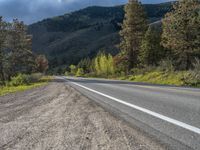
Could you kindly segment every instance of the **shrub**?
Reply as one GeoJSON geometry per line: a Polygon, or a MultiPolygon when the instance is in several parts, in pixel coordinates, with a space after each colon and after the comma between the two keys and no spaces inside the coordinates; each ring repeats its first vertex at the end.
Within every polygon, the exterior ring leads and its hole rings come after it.
{"type": "Polygon", "coordinates": [[[168,59],[164,60],[162,60],[159,64],[158,70],[159,69],[160,71],[173,72],[175,70],[173,64],[172,60],[168,59]]]}
{"type": "Polygon", "coordinates": [[[200,61],[198,58],[197,60],[196,58],[195,63],[193,63],[193,65],[194,69],[189,71],[186,75],[185,74],[183,81],[184,79],[185,84],[193,86],[200,86],[200,61]]]}
{"type": "Polygon", "coordinates": [[[65,76],[69,76],[70,74],[70,72],[66,71],[65,74],[65,76]]]}
{"type": "Polygon", "coordinates": [[[153,72],[151,71],[156,70],[156,67],[152,66],[146,66],[143,68],[134,68],[131,70],[131,74],[135,75],[139,75],[143,74],[144,75],[146,73],[153,72]]]}
{"type": "Polygon", "coordinates": [[[70,65],[69,69],[70,67],[70,73],[71,75],[75,75],[77,71],[77,67],[74,65],[70,65]]]}
{"type": "Polygon", "coordinates": [[[148,73],[147,73],[143,75],[139,75],[131,76],[130,75],[129,80],[139,82],[144,82],[156,84],[160,84],[175,85],[183,85],[182,76],[182,72],[165,72],[157,71],[153,71],[148,73]]]}
{"type": "Polygon", "coordinates": [[[84,72],[82,68],[78,68],[77,73],[76,71],[76,76],[79,77],[83,76],[84,74],[84,72]]]}
{"type": "Polygon", "coordinates": [[[42,74],[40,73],[36,73],[34,74],[29,75],[23,74],[19,74],[16,76],[11,78],[11,80],[8,84],[8,85],[13,86],[25,85],[29,85],[31,83],[39,81],[42,77],[42,74]]]}
{"type": "Polygon", "coordinates": [[[27,85],[30,84],[31,80],[30,75],[20,74],[19,74],[16,76],[11,78],[11,82],[10,80],[9,84],[11,86],[27,85]]]}

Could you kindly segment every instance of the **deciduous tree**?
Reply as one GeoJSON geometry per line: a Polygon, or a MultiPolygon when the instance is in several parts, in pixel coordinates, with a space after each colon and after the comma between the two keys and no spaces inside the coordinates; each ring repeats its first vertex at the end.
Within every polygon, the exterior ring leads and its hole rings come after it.
{"type": "Polygon", "coordinates": [[[115,73],[114,65],[114,61],[112,55],[108,54],[107,56],[105,53],[99,53],[95,59],[95,61],[94,65],[95,71],[97,75],[101,75],[106,76],[111,75],[115,73]]]}
{"type": "Polygon", "coordinates": [[[45,73],[47,70],[49,66],[48,63],[48,61],[45,55],[40,55],[36,57],[36,70],[42,73],[45,73]]]}

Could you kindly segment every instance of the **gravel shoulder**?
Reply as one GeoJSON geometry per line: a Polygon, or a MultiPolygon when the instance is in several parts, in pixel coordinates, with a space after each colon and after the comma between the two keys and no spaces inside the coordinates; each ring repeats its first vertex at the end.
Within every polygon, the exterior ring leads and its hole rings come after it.
{"type": "Polygon", "coordinates": [[[119,119],[113,116],[95,103],[84,96],[69,86],[61,80],[56,80],[45,86],[26,91],[0,97],[0,149],[6,149],[25,150],[32,149],[43,150],[47,149],[66,150],[108,150],[112,149],[117,150],[159,150],[166,149],[154,141],[150,137],[146,136],[119,119]]]}

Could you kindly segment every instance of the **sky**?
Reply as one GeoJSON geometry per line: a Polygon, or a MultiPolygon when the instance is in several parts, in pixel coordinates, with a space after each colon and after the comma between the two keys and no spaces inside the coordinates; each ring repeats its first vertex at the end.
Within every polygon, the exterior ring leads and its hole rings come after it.
{"type": "MultiPolygon", "coordinates": [[[[18,18],[18,19],[23,21],[27,24],[30,24],[36,22],[45,18],[61,15],[62,15],[69,12],[90,6],[96,5],[101,6],[111,6],[123,4],[127,3],[128,0],[0,0],[0,16],[3,16],[5,20],[10,21],[14,18],[18,18]]],[[[171,0],[142,0],[142,3],[160,3],[165,2],[171,0]]]]}

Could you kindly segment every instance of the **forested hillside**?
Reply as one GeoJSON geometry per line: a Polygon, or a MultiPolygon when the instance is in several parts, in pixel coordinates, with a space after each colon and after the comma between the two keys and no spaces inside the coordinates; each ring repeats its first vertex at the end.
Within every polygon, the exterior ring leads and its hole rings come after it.
{"type": "Polygon", "coordinates": [[[118,46],[120,51],[117,55],[113,56],[100,51],[96,57],[92,59],[88,58],[83,59],[76,65],[70,65],[70,71],[65,74],[70,75],[92,77],[117,78],[140,82],[147,82],[157,84],[187,85],[196,87],[200,85],[200,19],[200,2],[197,0],[183,0],[173,4],[173,10],[169,12],[159,21],[149,24],[149,18],[147,18],[145,8],[136,0],[131,0],[125,7],[125,13],[123,22],[119,34],[121,38],[118,46]]]}
{"type": "MultiPolygon", "coordinates": [[[[76,64],[83,58],[88,57],[92,58],[101,50],[113,54],[117,54],[119,51],[116,46],[120,42],[119,35],[120,25],[122,22],[124,14],[123,6],[109,7],[100,7],[94,6],[61,16],[43,20],[43,21],[33,24],[29,26],[29,33],[33,35],[33,51],[40,54],[46,54],[50,61],[50,68],[59,68],[61,67],[66,68],[66,66],[72,64],[76,64]]],[[[162,4],[154,4],[144,5],[148,17],[149,23],[151,23],[159,20],[168,12],[172,9],[172,3],[164,3],[162,4]]]]}

